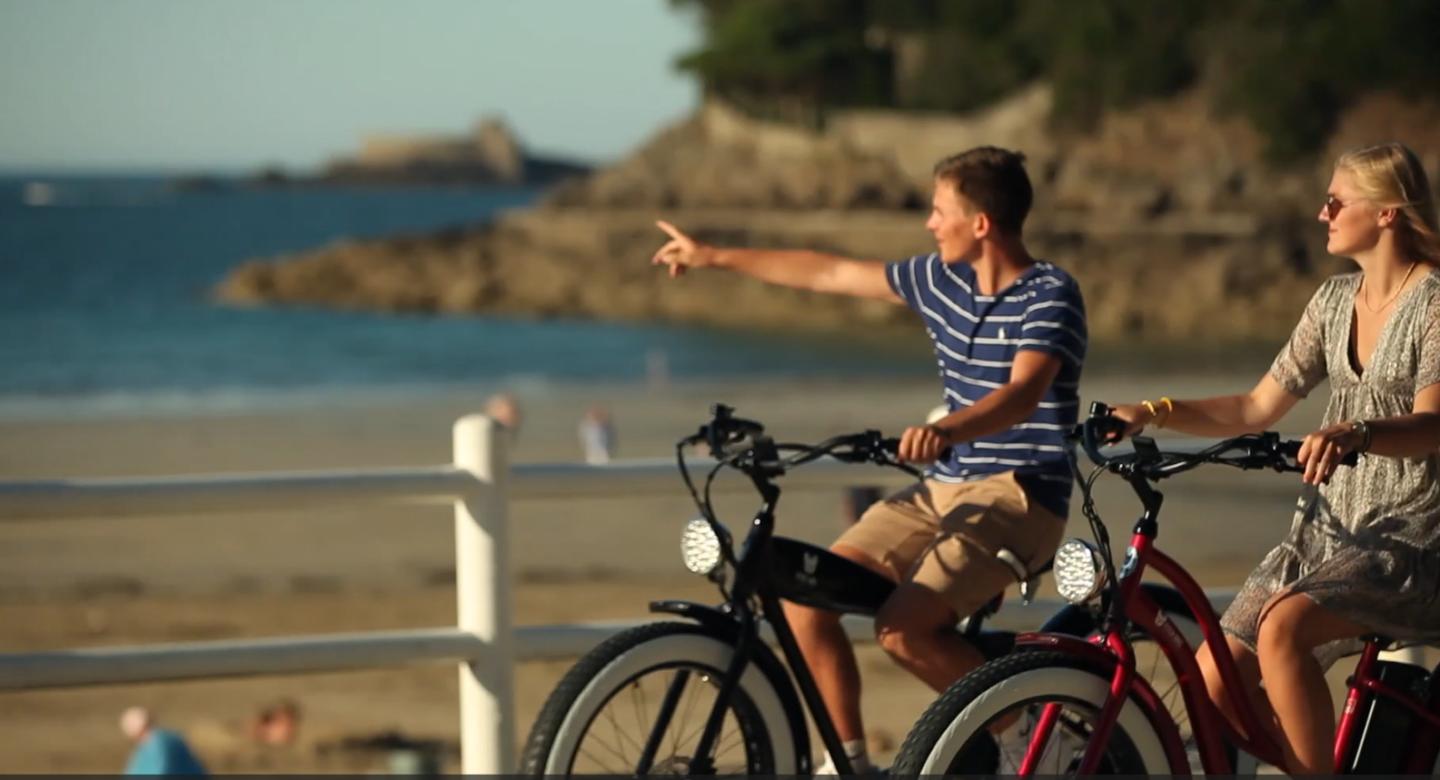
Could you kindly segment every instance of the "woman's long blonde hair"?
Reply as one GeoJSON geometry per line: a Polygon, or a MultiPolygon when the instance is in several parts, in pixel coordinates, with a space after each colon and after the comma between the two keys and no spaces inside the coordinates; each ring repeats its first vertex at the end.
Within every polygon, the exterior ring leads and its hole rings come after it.
{"type": "Polygon", "coordinates": [[[1440,266],[1440,220],[1437,216],[1436,201],[1423,166],[1412,150],[1398,141],[1349,151],[1339,157],[1334,168],[1349,171],[1362,197],[1378,208],[1395,208],[1397,213],[1395,225],[1398,251],[1408,258],[1440,266]]]}

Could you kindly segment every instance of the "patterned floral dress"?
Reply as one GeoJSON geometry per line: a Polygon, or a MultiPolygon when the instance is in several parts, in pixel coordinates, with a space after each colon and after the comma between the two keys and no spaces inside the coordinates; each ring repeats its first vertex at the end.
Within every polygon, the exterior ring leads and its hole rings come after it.
{"type": "MultiPolygon", "coordinates": [[[[1339,467],[1326,485],[1304,489],[1288,537],[1268,554],[1249,577],[1221,621],[1225,631],[1254,649],[1263,608],[1276,593],[1303,593],[1321,605],[1386,637],[1407,640],[1440,640],[1440,452],[1421,457],[1399,458],[1364,455],[1354,468],[1339,467]]],[[[1350,339],[1360,272],[1332,277],[1313,295],[1291,337],[1270,368],[1270,375],[1289,392],[1302,398],[1327,377],[1331,390],[1323,424],[1410,414],[1417,391],[1440,380],[1440,270],[1433,270],[1401,295],[1377,339],[1368,367],[1361,373],[1351,359],[1350,339]]],[[[1359,641],[1343,640],[1317,648],[1316,655],[1327,668],[1336,658],[1359,649],[1359,641]]]]}

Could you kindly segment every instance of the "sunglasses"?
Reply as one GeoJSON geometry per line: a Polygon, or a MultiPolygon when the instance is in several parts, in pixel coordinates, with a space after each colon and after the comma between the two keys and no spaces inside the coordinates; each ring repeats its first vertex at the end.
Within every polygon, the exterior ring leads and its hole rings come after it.
{"type": "Polygon", "coordinates": [[[1327,195],[1322,208],[1327,220],[1334,220],[1342,208],[1347,204],[1341,201],[1333,195],[1327,195]]]}

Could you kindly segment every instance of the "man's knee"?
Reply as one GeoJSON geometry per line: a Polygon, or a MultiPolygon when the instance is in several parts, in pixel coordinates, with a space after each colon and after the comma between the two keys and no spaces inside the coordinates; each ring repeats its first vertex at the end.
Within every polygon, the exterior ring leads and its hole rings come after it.
{"type": "Polygon", "coordinates": [[[912,657],[918,653],[930,652],[940,632],[953,632],[957,619],[954,612],[940,595],[914,583],[901,584],[882,607],[875,619],[875,634],[877,643],[891,655],[897,657],[912,657]]]}
{"type": "Polygon", "coordinates": [[[895,658],[909,658],[923,652],[929,635],[933,633],[933,629],[924,629],[903,621],[884,621],[880,615],[875,621],[875,640],[886,653],[895,658]]]}

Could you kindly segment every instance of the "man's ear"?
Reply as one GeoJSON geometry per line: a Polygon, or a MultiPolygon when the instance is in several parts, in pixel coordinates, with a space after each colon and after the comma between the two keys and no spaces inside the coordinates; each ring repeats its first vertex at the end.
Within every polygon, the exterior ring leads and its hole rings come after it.
{"type": "Polygon", "coordinates": [[[994,222],[985,212],[981,211],[976,213],[972,220],[972,228],[973,234],[976,239],[984,239],[994,231],[994,222]]]}

